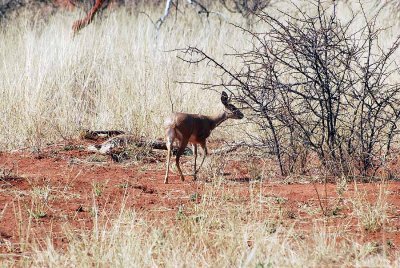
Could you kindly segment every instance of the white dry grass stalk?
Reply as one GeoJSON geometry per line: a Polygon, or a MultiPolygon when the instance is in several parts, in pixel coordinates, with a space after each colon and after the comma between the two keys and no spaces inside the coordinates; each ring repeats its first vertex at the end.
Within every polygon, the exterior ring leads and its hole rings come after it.
{"type": "Polygon", "coordinates": [[[364,230],[369,232],[373,232],[381,230],[385,225],[387,221],[387,213],[389,206],[387,202],[387,191],[384,184],[379,184],[377,187],[377,192],[376,201],[371,203],[367,200],[366,194],[361,191],[356,190],[356,196],[351,200],[353,205],[353,212],[358,220],[360,228],[364,230]]]}

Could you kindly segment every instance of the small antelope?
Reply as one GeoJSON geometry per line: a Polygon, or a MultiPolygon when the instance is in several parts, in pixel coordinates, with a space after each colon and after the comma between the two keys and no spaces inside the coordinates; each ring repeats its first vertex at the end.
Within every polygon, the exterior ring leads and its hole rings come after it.
{"type": "Polygon", "coordinates": [[[174,113],[165,120],[166,133],[167,137],[167,150],[168,150],[166,171],[164,183],[168,184],[168,178],[171,154],[171,146],[176,138],[179,142],[179,148],[176,155],[176,165],[182,181],[184,181],[184,176],[182,173],[179,162],[180,158],[189,142],[193,144],[194,150],[194,180],[196,180],[196,175],[203,163],[207,154],[206,140],[209,136],[212,130],[214,129],[223,122],[228,119],[242,119],[244,116],[240,110],[228,102],[228,96],[226,92],[222,92],[221,101],[225,108],[223,112],[215,116],[209,116],[196,114],[178,113],[174,113]],[[197,150],[198,143],[204,151],[203,158],[198,170],[196,170],[197,150]]]}

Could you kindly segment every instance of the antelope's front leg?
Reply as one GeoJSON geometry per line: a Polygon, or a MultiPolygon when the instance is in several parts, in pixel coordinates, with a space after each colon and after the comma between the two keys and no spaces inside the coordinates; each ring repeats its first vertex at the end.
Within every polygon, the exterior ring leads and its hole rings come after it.
{"type": "Polygon", "coordinates": [[[204,152],[204,153],[201,164],[200,163],[199,169],[195,172],[197,173],[200,169],[201,168],[208,153],[206,145],[206,142],[203,142],[200,144],[204,152]]]}

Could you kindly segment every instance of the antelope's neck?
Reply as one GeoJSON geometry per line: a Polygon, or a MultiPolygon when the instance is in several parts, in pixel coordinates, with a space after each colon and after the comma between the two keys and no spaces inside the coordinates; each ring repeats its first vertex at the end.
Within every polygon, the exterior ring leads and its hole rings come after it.
{"type": "Polygon", "coordinates": [[[215,128],[227,119],[227,116],[225,112],[223,112],[215,116],[210,116],[209,118],[211,122],[211,130],[215,128]]]}

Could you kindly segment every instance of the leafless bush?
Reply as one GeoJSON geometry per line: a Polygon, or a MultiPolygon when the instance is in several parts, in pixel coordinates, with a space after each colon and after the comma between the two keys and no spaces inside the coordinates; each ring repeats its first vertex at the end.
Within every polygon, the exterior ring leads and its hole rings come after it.
{"type": "Polygon", "coordinates": [[[260,32],[237,27],[252,38],[252,47],[249,51],[236,53],[229,56],[238,57],[242,66],[230,69],[196,47],[192,47],[182,50],[183,60],[193,63],[208,62],[222,72],[221,83],[203,84],[208,89],[224,88],[234,94],[234,99],[249,111],[247,115],[248,120],[256,124],[261,132],[249,134],[254,142],[276,157],[283,175],[290,173],[295,163],[301,158],[305,151],[315,153],[324,167],[333,175],[346,174],[355,169],[362,176],[374,174],[382,166],[390,153],[394,139],[398,133],[397,126],[400,116],[400,85],[394,76],[399,74],[399,67],[394,63],[393,56],[400,44],[400,37],[396,38],[391,45],[384,49],[380,45],[379,35],[383,30],[376,26],[378,14],[368,19],[362,8],[362,12],[355,14],[347,21],[340,20],[337,15],[337,7],[335,3],[328,6],[318,1],[310,12],[299,9],[296,17],[282,11],[279,19],[264,12],[258,14],[259,22],[265,24],[267,30],[260,32]],[[363,20],[363,25],[359,24],[359,19],[363,20]]]}
{"type": "Polygon", "coordinates": [[[266,8],[271,4],[272,0],[249,0],[251,1],[245,0],[220,0],[220,1],[225,8],[229,11],[233,13],[239,13],[243,15],[244,17],[248,17],[250,15],[255,14],[260,11],[264,10],[266,8]]]}
{"type": "MultiPolygon", "coordinates": [[[[240,13],[243,17],[247,18],[259,11],[264,9],[271,4],[271,0],[254,0],[250,1],[246,0],[220,0],[219,2],[207,0],[167,0],[163,1],[159,0],[153,1],[143,1],[144,2],[141,4],[159,6],[160,4],[164,5],[164,11],[161,17],[153,23],[158,30],[166,20],[169,17],[174,14],[176,19],[179,13],[181,14],[185,14],[185,6],[190,6],[200,15],[204,15],[208,18],[210,14],[222,15],[220,13],[212,10],[217,6],[223,7],[223,9],[233,13],[240,13]]],[[[90,24],[96,14],[101,10],[108,6],[111,2],[123,5],[127,4],[134,6],[141,3],[142,1],[138,0],[125,1],[121,0],[68,0],[73,5],[84,9],[87,14],[85,18],[74,22],[73,29],[75,33],[87,25],[90,24]]]]}
{"type": "Polygon", "coordinates": [[[37,1],[31,0],[0,0],[0,20],[9,17],[11,13],[12,14],[16,13],[24,8],[31,9],[37,9],[41,8],[46,7],[50,10],[50,14],[53,10],[55,10],[57,4],[53,1],[49,0],[35,0],[37,1]]]}

